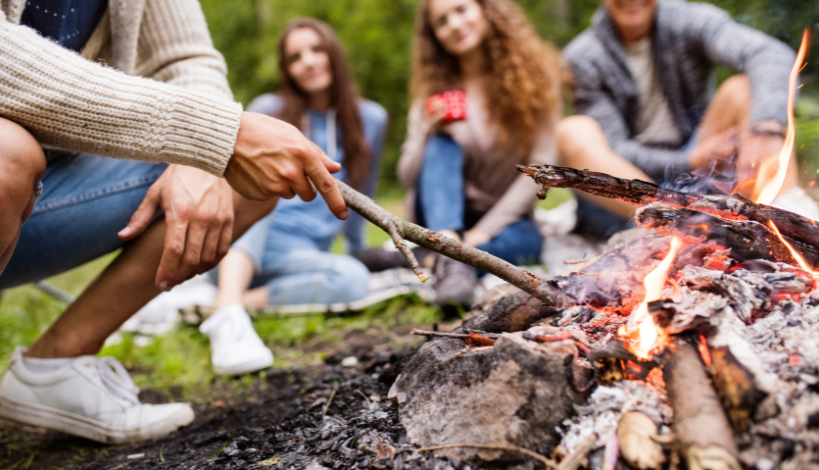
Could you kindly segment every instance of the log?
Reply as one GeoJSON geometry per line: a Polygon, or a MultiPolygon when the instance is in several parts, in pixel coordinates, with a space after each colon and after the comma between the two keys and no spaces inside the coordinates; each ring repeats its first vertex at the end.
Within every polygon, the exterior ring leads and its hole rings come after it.
{"type": "Polygon", "coordinates": [[[738,449],[733,436],[733,431],[723,410],[719,399],[706,374],[697,350],[682,338],[676,336],[669,345],[671,356],[663,368],[663,377],[666,384],[667,392],[674,414],[673,428],[676,441],[690,469],[725,470],[741,470],[737,459],[738,449]]]}
{"type": "Polygon", "coordinates": [[[748,430],[759,405],[769,395],[757,387],[752,373],[740,363],[727,347],[719,347],[710,349],[710,355],[712,359],[712,363],[708,370],[712,377],[715,388],[722,402],[732,426],[736,433],[741,433],[748,430]]]}
{"type": "Polygon", "coordinates": [[[356,211],[366,219],[389,233],[396,246],[406,257],[411,266],[422,281],[424,280],[416,259],[403,240],[408,240],[448,257],[492,274],[517,287],[551,307],[564,308],[574,305],[574,301],[531,273],[488,253],[412,223],[393,214],[377,205],[372,199],[351,188],[343,182],[336,180],[339,189],[348,207],[356,211]]]}
{"type": "MultiPolygon", "coordinates": [[[[731,257],[739,261],[758,259],[765,259],[771,261],[781,261],[798,266],[789,249],[775,233],[765,225],[752,220],[730,220],[712,214],[686,209],[676,208],[656,202],[640,209],[637,213],[636,219],[639,226],[653,229],[664,235],[678,236],[690,243],[699,243],[710,241],[731,249],[731,257]]],[[[808,264],[812,266],[819,265],[819,250],[812,246],[786,237],[787,241],[800,253],[808,264]]]]}
{"type": "Polygon", "coordinates": [[[544,197],[549,188],[573,188],[594,195],[615,199],[637,205],[646,205],[657,201],[676,208],[684,208],[718,215],[724,218],[738,220],[751,220],[767,225],[769,221],[773,221],[781,233],[787,237],[813,247],[819,247],[819,229],[815,221],[791,212],[768,205],[755,203],[737,195],[719,194],[702,195],[661,188],[656,184],[638,180],[622,179],[603,173],[549,165],[542,167],[517,165],[520,171],[532,177],[542,187],[539,197],[544,197]]]}

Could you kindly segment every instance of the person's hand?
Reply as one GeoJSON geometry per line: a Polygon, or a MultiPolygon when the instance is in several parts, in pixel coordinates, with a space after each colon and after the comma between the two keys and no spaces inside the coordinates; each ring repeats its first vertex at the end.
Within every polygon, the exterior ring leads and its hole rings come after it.
{"type": "Polygon", "coordinates": [[[316,189],[322,195],[332,212],[340,219],[347,219],[349,212],[332,175],[341,169],[341,165],[332,161],[320,148],[311,142],[295,127],[283,121],[259,113],[244,112],[233,154],[225,172],[225,178],[232,188],[249,200],[265,200],[278,195],[288,199],[298,195],[303,201],[312,201],[316,196],[316,189]]]}
{"type": "Polygon", "coordinates": [[[735,126],[722,132],[700,140],[690,157],[690,164],[692,169],[697,169],[706,165],[712,162],[716,163],[717,168],[726,166],[731,163],[732,158],[737,151],[739,134],[739,130],[735,126]]]}
{"type": "Polygon", "coordinates": [[[476,247],[488,242],[491,238],[488,234],[476,228],[468,230],[464,233],[464,243],[469,246],[476,247]]]}
{"type": "Polygon", "coordinates": [[[424,123],[431,130],[436,130],[442,127],[442,122],[446,115],[446,101],[440,96],[435,95],[428,98],[428,106],[425,106],[423,112],[424,123]]]}
{"type": "Polygon", "coordinates": [[[164,211],[167,224],[164,249],[155,281],[159,288],[167,290],[193,276],[211,269],[225,256],[231,246],[234,216],[233,192],[226,181],[196,168],[177,165],[171,165],[150,188],[128,224],[119,234],[120,238],[127,240],[135,238],[147,228],[159,211],[164,211]]]}

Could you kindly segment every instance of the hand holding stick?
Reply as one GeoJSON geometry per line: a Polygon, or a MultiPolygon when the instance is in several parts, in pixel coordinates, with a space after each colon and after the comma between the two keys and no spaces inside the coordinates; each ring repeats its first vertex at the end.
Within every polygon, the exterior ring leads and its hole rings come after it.
{"type": "Polygon", "coordinates": [[[530,273],[490,254],[405,220],[387,211],[376,204],[373,200],[353,189],[341,181],[336,182],[348,207],[354,210],[389,234],[396,246],[406,257],[415,274],[424,282],[424,277],[417,260],[403,240],[407,240],[461,262],[493,274],[544,302],[548,306],[559,308],[566,308],[575,304],[572,299],[530,273]]]}

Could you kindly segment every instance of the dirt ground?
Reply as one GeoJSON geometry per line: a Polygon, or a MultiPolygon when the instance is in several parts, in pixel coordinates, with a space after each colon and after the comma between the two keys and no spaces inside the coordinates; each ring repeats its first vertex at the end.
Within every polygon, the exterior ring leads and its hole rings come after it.
{"type": "MultiPolygon", "coordinates": [[[[172,435],[150,442],[131,445],[107,446],[56,432],[0,420],[0,469],[52,469],[59,468],[84,470],[111,469],[264,469],[408,469],[476,469],[481,467],[434,457],[408,442],[395,406],[387,398],[389,387],[414,350],[394,351],[370,343],[367,338],[353,337],[321,366],[295,369],[271,369],[239,396],[210,399],[208,404],[195,406],[196,416],[194,423],[172,435]],[[356,366],[342,365],[341,360],[351,356],[359,358],[356,366]]],[[[180,398],[152,390],[145,390],[139,395],[143,402],[161,403],[180,398]]],[[[498,467],[528,469],[539,468],[530,462],[524,462],[519,465],[498,467]]]]}

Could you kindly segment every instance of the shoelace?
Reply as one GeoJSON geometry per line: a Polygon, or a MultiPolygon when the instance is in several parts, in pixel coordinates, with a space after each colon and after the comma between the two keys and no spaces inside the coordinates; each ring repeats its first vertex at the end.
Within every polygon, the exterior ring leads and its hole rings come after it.
{"type": "Polygon", "coordinates": [[[96,364],[97,370],[102,381],[114,394],[135,404],[136,406],[140,404],[137,396],[140,389],[136,387],[125,368],[113,357],[103,357],[98,359],[96,364]]]}

